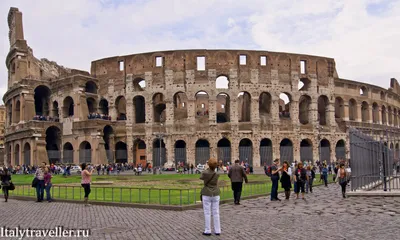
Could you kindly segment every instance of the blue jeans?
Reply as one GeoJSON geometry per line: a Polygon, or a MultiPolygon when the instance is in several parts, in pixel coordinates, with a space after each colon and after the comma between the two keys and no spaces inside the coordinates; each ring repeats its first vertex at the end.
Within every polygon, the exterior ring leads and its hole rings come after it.
{"type": "Polygon", "coordinates": [[[271,195],[271,200],[276,199],[278,199],[278,181],[280,181],[276,178],[271,178],[272,182],[271,195]]]}
{"type": "Polygon", "coordinates": [[[37,198],[38,201],[43,201],[44,197],[44,191],[45,185],[44,180],[38,180],[38,183],[36,188],[37,198]]]}
{"type": "Polygon", "coordinates": [[[46,193],[47,201],[51,201],[51,195],[50,191],[52,186],[52,183],[50,183],[46,186],[45,187],[46,193]]]}

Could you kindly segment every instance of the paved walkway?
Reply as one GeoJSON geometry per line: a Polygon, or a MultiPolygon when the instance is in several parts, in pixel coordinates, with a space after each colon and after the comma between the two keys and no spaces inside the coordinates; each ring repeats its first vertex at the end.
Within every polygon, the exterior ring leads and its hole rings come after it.
{"type": "Polygon", "coordinates": [[[221,216],[222,232],[221,236],[205,237],[201,235],[203,228],[203,214],[201,209],[179,212],[159,210],[141,209],[101,206],[85,207],[79,204],[61,203],[40,203],[12,200],[5,204],[1,198],[0,207],[0,226],[28,228],[49,228],[60,226],[67,228],[92,228],[91,239],[178,239],[282,239],[353,239],[383,239],[387,240],[400,239],[400,198],[365,198],[361,197],[342,199],[338,185],[330,185],[329,188],[321,187],[316,188],[313,194],[307,194],[307,201],[290,199],[289,201],[271,202],[266,198],[262,198],[242,201],[242,205],[236,206],[229,204],[221,205],[221,216]]]}

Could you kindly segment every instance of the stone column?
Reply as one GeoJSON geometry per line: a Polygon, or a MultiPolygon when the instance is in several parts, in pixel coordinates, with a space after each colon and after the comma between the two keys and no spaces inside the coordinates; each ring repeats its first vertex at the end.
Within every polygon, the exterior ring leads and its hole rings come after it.
{"type": "Polygon", "coordinates": [[[362,114],[361,107],[361,103],[357,103],[356,106],[356,110],[357,114],[356,121],[358,122],[362,122],[362,114]]]}
{"type": "Polygon", "coordinates": [[[368,123],[373,123],[372,119],[373,121],[373,110],[372,105],[369,105],[368,108],[368,119],[369,117],[368,123]]]}
{"type": "Polygon", "coordinates": [[[327,108],[326,117],[327,115],[327,124],[330,126],[335,126],[336,121],[335,120],[335,102],[330,102],[327,108]]]}
{"type": "Polygon", "coordinates": [[[379,105],[378,107],[378,123],[381,124],[383,123],[382,114],[381,113],[382,109],[379,105]]]}
{"type": "Polygon", "coordinates": [[[238,118],[238,107],[237,98],[232,98],[230,104],[231,102],[230,108],[231,106],[230,111],[230,119],[232,123],[232,124],[237,125],[239,121],[238,118]]]}
{"type": "Polygon", "coordinates": [[[234,163],[234,161],[239,159],[239,140],[235,137],[231,139],[230,138],[231,144],[231,162],[234,163]]]}
{"type": "Polygon", "coordinates": [[[169,165],[175,162],[174,142],[171,136],[166,136],[164,139],[165,143],[166,153],[167,162],[169,165]]]}
{"type": "Polygon", "coordinates": [[[153,101],[151,100],[146,100],[145,103],[145,113],[146,123],[151,124],[149,125],[153,124],[153,101]]]}
{"type": "Polygon", "coordinates": [[[253,148],[252,146],[253,150],[253,167],[260,167],[260,161],[261,163],[260,156],[260,151],[259,144],[254,144],[259,142],[260,141],[255,141],[257,140],[253,141],[253,148]]]}
{"type": "Polygon", "coordinates": [[[348,102],[344,102],[344,115],[343,120],[345,121],[349,121],[349,111],[350,113],[349,108],[349,104],[348,102]]]}
{"type": "Polygon", "coordinates": [[[312,100],[309,107],[309,121],[313,126],[317,126],[319,125],[318,110],[318,103],[319,102],[312,100]]]}
{"type": "Polygon", "coordinates": [[[216,106],[217,102],[214,96],[213,96],[209,98],[209,124],[211,125],[215,125],[217,123],[216,120],[217,111],[216,106]]]}
{"type": "Polygon", "coordinates": [[[25,113],[24,115],[25,109],[25,99],[24,94],[21,94],[20,97],[20,122],[23,123],[25,122],[25,115],[24,117],[25,113]]]}
{"type": "Polygon", "coordinates": [[[192,99],[188,100],[187,106],[188,116],[187,121],[188,125],[194,125],[196,121],[195,119],[196,113],[196,101],[192,99]]]}
{"type": "Polygon", "coordinates": [[[12,105],[12,110],[11,108],[12,114],[12,119],[11,123],[14,124],[16,123],[16,114],[15,110],[16,102],[14,97],[11,101],[12,105]]]}
{"type": "Polygon", "coordinates": [[[253,96],[251,99],[251,110],[250,121],[258,125],[259,125],[260,121],[259,110],[259,96],[253,96]]]}
{"type": "Polygon", "coordinates": [[[294,100],[290,103],[290,116],[292,123],[294,126],[299,125],[299,103],[298,99],[294,100]]]}
{"type": "Polygon", "coordinates": [[[279,94],[275,94],[271,93],[271,120],[273,124],[279,124],[279,94]]]}
{"type": "Polygon", "coordinates": [[[172,100],[168,100],[166,103],[166,125],[168,126],[172,126],[174,123],[174,105],[172,100]]]}

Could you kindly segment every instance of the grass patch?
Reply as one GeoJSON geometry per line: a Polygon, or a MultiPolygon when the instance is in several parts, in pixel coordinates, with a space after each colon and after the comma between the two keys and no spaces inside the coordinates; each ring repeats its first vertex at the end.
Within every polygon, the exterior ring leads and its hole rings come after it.
{"type": "MultiPolygon", "coordinates": [[[[202,187],[202,181],[199,179],[200,175],[166,174],[160,175],[150,175],[136,176],[132,175],[126,176],[117,176],[113,175],[107,176],[93,176],[93,181],[114,181],[113,185],[101,186],[92,185],[92,190],[90,196],[91,201],[131,203],[168,205],[183,205],[196,204],[200,199],[200,191],[202,187]]],[[[56,199],[79,200],[83,200],[84,192],[80,184],[81,176],[74,176],[64,177],[59,175],[55,175],[52,180],[53,184],[52,190],[52,197],[56,199]]],[[[269,196],[271,189],[271,179],[264,175],[249,175],[249,184],[244,184],[243,188],[242,197],[261,195],[269,196]]],[[[36,189],[30,187],[33,177],[32,175],[13,175],[12,179],[16,186],[16,190],[11,192],[11,195],[18,196],[26,196],[35,197],[36,193],[36,189]]],[[[230,185],[230,181],[227,175],[220,175],[219,182],[219,186],[221,190],[221,200],[233,199],[232,193],[230,185]]],[[[315,186],[323,184],[319,182],[319,176],[314,183],[315,186]]],[[[281,187],[279,182],[279,191],[282,191],[281,187]]]]}

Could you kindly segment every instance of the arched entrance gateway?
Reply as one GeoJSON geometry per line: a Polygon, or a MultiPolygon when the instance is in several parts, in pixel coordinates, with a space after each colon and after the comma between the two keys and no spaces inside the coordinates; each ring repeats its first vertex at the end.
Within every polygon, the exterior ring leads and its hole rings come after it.
{"type": "Polygon", "coordinates": [[[60,150],[61,142],[61,132],[59,128],[55,126],[50,126],[46,131],[46,149],[48,157],[49,163],[60,163],[61,161],[61,154],[60,150]]]}
{"type": "Polygon", "coordinates": [[[115,150],[115,155],[116,163],[125,163],[129,160],[126,159],[128,158],[127,153],[127,147],[126,143],[120,141],[116,143],[115,150]]]}
{"type": "Polygon", "coordinates": [[[339,140],[336,144],[336,150],[335,148],[336,158],[337,160],[341,159],[345,159],[346,157],[345,145],[345,141],[343,140],[339,140]]]}
{"type": "Polygon", "coordinates": [[[36,87],[34,91],[34,95],[35,111],[36,115],[44,116],[48,116],[49,114],[49,107],[51,91],[50,90],[47,86],[39,85],[41,86],[36,87]]]}
{"type": "Polygon", "coordinates": [[[147,162],[146,153],[146,145],[144,141],[139,139],[137,139],[134,144],[133,151],[133,157],[136,164],[136,165],[141,164],[142,164],[143,167],[146,166],[147,162]]]}
{"type": "Polygon", "coordinates": [[[293,161],[293,145],[291,140],[286,138],[280,142],[280,162],[287,161],[290,163],[294,162],[293,161]]]}
{"type": "Polygon", "coordinates": [[[273,153],[272,145],[272,141],[269,139],[265,138],[261,140],[260,145],[260,162],[261,166],[267,165],[268,166],[272,165],[273,153]]]}
{"type": "Polygon", "coordinates": [[[326,161],[329,165],[331,163],[330,152],[330,142],[326,139],[322,139],[320,143],[320,159],[322,162],[326,160],[326,161]]]}
{"type": "Polygon", "coordinates": [[[242,139],[239,144],[239,160],[249,164],[251,167],[253,164],[252,142],[250,139],[244,138],[246,139],[242,139]]]}
{"type": "Polygon", "coordinates": [[[179,164],[180,163],[186,165],[187,160],[186,155],[186,142],[182,140],[179,140],[175,142],[175,166],[178,166],[179,164]]]}
{"type": "Polygon", "coordinates": [[[15,164],[13,165],[17,166],[20,165],[20,148],[19,144],[16,144],[14,150],[14,162],[15,164]]]}
{"type": "Polygon", "coordinates": [[[303,139],[300,144],[300,160],[303,161],[309,161],[313,162],[313,148],[311,140],[307,139],[303,139]]]}
{"type": "Polygon", "coordinates": [[[222,139],[218,141],[217,146],[218,150],[217,155],[218,153],[218,161],[222,161],[224,165],[228,163],[232,163],[231,158],[231,145],[230,141],[226,138],[222,138],[222,139]]]}
{"type": "Polygon", "coordinates": [[[166,162],[166,151],[165,144],[163,139],[162,138],[160,142],[160,139],[158,138],[153,140],[153,166],[161,167],[162,168],[166,162]]]}
{"type": "Polygon", "coordinates": [[[196,142],[195,149],[195,162],[196,166],[199,164],[204,164],[209,160],[210,156],[210,149],[208,140],[200,139],[196,142]]]}
{"type": "Polygon", "coordinates": [[[75,162],[73,160],[73,147],[71,143],[70,142],[66,142],[63,147],[63,163],[71,163],[75,162]]]}
{"type": "Polygon", "coordinates": [[[30,166],[31,164],[31,150],[30,145],[29,143],[25,143],[24,148],[24,164],[30,166]]]}
{"type": "Polygon", "coordinates": [[[80,144],[79,149],[79,162],[82,163],[91,163],[92,158],[92,154],[91,147],[90,143],[86,141],[84,141],[80,144]]]}

